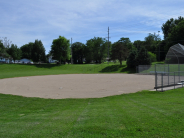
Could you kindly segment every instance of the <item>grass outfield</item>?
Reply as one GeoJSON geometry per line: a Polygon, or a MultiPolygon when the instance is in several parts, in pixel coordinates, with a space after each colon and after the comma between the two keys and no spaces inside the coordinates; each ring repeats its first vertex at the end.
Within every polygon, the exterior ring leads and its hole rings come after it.
{"type": "Polygon", "coordinates": [[[57,100],[52,99],[30,98],[0,94],[0,137],[10,137],[14,138],[27,137],[51,137],[60,137],[75,138],[84,137],[88,138],[97,137],[154,137],[163,137],[167,138],[172,137],[184,137],[184,89],[180,89],[172,90],[164,92],[156,92],[144,91],[132,94],[125,94],[121,95],[95,99],[61,99],[57,100]]]}
{"type": "Polygon", "coordinates": [[[0,64],[0,71],[1,71],[0,75],[0,79],[5,78],[19,77],[26,76],[48,75],[63,74],[83,74],[102,73],[135,73],[135,70],[133,69],[128,69],[125,62],[124,61],[122,66],[119,65],[119,63],[113,64],[115,63],[111,63],[108,65],[107,63],[101,64],[73,64],[59,65],[61,66],[54,64],[39,64],[33,65],[15,64],[0,64]]]}

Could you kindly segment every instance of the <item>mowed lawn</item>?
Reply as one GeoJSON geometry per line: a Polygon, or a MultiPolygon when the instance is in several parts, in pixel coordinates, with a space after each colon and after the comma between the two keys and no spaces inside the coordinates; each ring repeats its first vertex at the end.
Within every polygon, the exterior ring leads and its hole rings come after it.
{"type": "Polygon", "coordinates": [[[119,63],[112,63],[106,64],[108,63],[98,64],[64,64],[59,65],[55,64],[37,64],[33,65],[19,64],[0,64],[0,79],[5,78],[19,77],[26,76],[48,75],[65,74],[84,74],[103,73],[135,73],[135,70],[133,69],[128,69],[126,65],[126,62],[123,62],[123,65],[120,66],[119,63]]]}
{"type": "Polygon", "coordinates": [[[92,99],[52,99],[30,98],[25,97],[0,94],[0,137],[5,138],[9,137],[18,138],[32,137],[36,138],[47,137],[51,138],[53,137],[76,138],[83,137],[87,138],[116,137],[151,137],[155,138],[162,137],[168,138],[171,137],[175,137],[179,138],[184,136],[184,89],[177,89],[164,92],[156,92],[144,91],[131,94],[126,94],[102,98],[92,99]]]}
{"type": "MultiPolygon", "coordinates": [[[[126,94],[102,98],[80,99],[52,99],[30,98],[10,95],[0,94],[0,137],[5,138],[9,137],[18,138],[22,137],[23,138],[32,137],[36,138],[47,137],[51,138],[54,137],[74,138],[83,137],[89,138],[114,137],[158,137],[184,137],[184,89],[181,88],[164,92],[156,92],[144,91],[131,94],[126,94]]],[[[54,64],[32,65],[4,64],[0,64],[0,78],[8,78],[26,76],[62,74],[99,73],[134,73],[136,70],[129,70],[124,63],[121,67],[117,64],[112,63],[108,64],[95,65],[91,64],[85,65],[64,65],[58,66],[54,64]]]]}

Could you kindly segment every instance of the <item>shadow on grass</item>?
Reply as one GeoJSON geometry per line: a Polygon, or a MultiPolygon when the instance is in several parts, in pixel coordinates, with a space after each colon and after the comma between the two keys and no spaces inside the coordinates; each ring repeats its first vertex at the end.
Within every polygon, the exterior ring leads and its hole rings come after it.
{"type": "Polygon", "coordinates": [[[112,66],[108,66],[104,68],[99,72],[104,73],[108,73],[113,72],[111,73],[115,72],[128,73],[136,73],[136,69],[127,68],[127,66],[125,65],[110,65],[112,66]]]}
{"type": "Polygon", "coordinates": [[[122,68],[120,72],[129,73],[136,73],[136,69],[130,68],[128,68],[127,66],[123,68],[123,70],[122,68]]]}
{"type": "Polygon", "coordinates": [[[100,72],[104,73],[105,72],[116,72],[120,70],[122,68],[126,66],[124,65],[110,65],[112,66],[108,66],[102,69],[100,72]]]}
{"type": "Polygon", "coordinates": [[[65,65],[63,64],[59,64],[61,65],[55,64],[26,64],[26,66],[34,66],[38,68],[46,68],[50,69],[54,67],[57,67],[65,65]]]}

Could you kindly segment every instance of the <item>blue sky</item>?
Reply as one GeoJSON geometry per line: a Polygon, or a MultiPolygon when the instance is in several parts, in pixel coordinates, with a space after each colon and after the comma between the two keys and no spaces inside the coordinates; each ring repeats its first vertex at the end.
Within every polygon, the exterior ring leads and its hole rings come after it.
{"type": "Polygon", "coordinates": [[[0,37],[6,37],[19,47],[27,43],[36,41],[35,39],[41,40],[48,54],[53,40],[59,37],[59,35],[66,37],[68,39],[73,39],[73,42],[79,42],[86,43],[86,41],[94,37],[102,37],[104,38],[108,36],[107,30],[109,25],[110,41],[113,42],[118,41],[122,37],[128,37],[132,42],[136,40],[143,40],[150,33],[158,33],[160,30],[160,37],[163,38],[161,27],[168,19],[173,18],[177,18],[180,16],[184,17],[184,1],[182,0],[111,0],[41,0],[8,0],[6,1],[0,0],[0,15],[1,19],[0,24],[0,37]]]}

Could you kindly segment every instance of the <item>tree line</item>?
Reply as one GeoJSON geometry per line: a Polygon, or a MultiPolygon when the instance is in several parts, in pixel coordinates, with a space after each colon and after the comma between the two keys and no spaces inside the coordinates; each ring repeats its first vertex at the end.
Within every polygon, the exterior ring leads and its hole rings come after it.
{"type": "Polygon", "coordinates": [[[15,63],[15,60],[20,60],[18,59],[26,58],[31,60],[35,62],[46,62],[45,48],[44,47],[41,41],[42,40],[35,40],[35,42],[31,42],[22,46],[19,49],[17,45],[8,43],[9,44],[4,45],[2,41],[0,41],[0,55],[1,57],[10,59],[14,60],[15,63]]]}
{"type": "Polygon", "coordinates": [[[171,18],[164,23],[161,27],[164,35],[164,39],[162,41],[158,33],[151,33],[147,35],[144,39],[144,41],[138,40],[131,42],[129,38],[122,37],[117,41],[113,43],[109,42],[104,38],[99,37],[95,37],[87,40],[85,44],[80,42],[76,42],[70,45],[70,41],[63,36],[59,36],[59,38],[53,40],[49,54],[45,55],[45,49],[41,41],[42,40],[35,40],[35,42],[31,42],[22,46],[19,48],[13,44],[6,46],[5,47],[1,41],[0,44],[0,56],[6,57],[10,57],[14,60],[24,58],[30,59],[35,62],[47,62],[49,56],[52,56],[52,58],[59,61],[59,63],[73,62],[74,64],[93,63],[102,63],[108,60],[113,61],[119,60],[121,66],[123,60],[127,60],[127,66],[133,68],[139,65],[148,65],[155,61],[161,61],[165,60],[165,57],[169,48],[175,44],[179,43],[184,45],[184,18],[180,16],[176,19],[171,18]]]}

